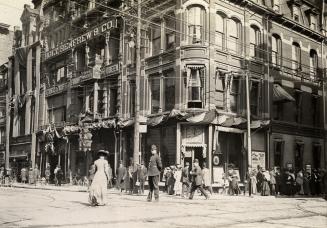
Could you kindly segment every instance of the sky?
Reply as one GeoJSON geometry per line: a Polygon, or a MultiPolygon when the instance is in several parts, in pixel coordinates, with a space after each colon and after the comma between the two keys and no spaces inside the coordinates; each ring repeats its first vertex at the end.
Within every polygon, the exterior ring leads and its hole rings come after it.
{"type": "Polygon", "coordinates": [[[21,29],[21,23],[20,18],[23,11],[23,8],[24,4],[28,4],[33,8],[32,0],[0,0],[0,23],[3,23],[11,25],[10,29],[13,30],[13,26],[19,26],[21,29]]]}

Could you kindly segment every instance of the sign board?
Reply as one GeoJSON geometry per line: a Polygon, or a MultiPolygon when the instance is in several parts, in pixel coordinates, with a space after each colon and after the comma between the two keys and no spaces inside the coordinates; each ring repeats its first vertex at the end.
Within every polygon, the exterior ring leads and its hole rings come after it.
{"type": "Polygon", "coordinates": [[[107,32],[111,29],[113,28],[117,28],[117,20],[118,19],[114,18],[92,29],[81,35],[71,39],[71,40],[57,47],[50,50],[45,53],[45,60],[56,56],[69,50],[74,48],[75,47],[95,38],[103,33],[107,32]]]}
{"type": "Polygon", "coordinates": [[[140,124],[139,127],[139,132],[142,133],[147,133],[147,125],[143,124],[140,124]]]}
{"type": "Polygon", "coordinates": [[[223,167],[213,167],[213,179],[214,183],[217,183],[223,185],[224,183],[224,171],[223,167]]]}
{"type": "Polygon", "coordinates": [[[102,73],[103,77],[104,77],[115,74],[119,73],[119,65],[118,63],[116,64],[109,65],[105,67],[102,73]]]}
{"type": "Polygon", "coordinates": [[[259,165],[261,167],[265,169],[265,152],[253,151],[252,152],[251,156],[252,160],[252,167],[255,168],[259,165]]]}
{"type": "Polygon", "coordinates": [[[51,95],[59,93],[67,89],[67,83],[65,83],[63,84],[57,85],[50,88],[46,89],[45,94],[45,96],[51,96],[51,95]]]}

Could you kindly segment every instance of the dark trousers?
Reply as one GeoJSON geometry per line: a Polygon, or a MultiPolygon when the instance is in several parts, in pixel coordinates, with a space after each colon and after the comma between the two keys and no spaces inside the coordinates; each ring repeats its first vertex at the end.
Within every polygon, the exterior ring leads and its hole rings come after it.
{"type": "Polygon", "coordinates": [[[196,185],[192,183],[190,194],[189,199],[193,199],[194,193],[198,188],[202,194],[207,198],[208,198],[208,195],[203,188],[202,185],[196,185]]]}
{"type": "Polygon", "coordinates": [[[154,191],[154,195],[155,199],[159,199],[159,184],[158,186],[159,179],[159,175],[155,176],[149,176],[148,183],[149,181],[149,187],[150,191],[148,196],[148,200],[151,200],[152,198],[152,194],[154,191]]]}
{"type": "Polygon", "coordinates": [[[187,182],[183,182],[182,187],[182,196],[183,198],[186,194],[186,197],[188,197],[189,191],[189,183],[187,182]]]}
{"type": "Polygon", "coordinates": [[[252,185],[251,180],[252,179],[248,180],[248,186],[249,196],[251,196],[252,192],[252,185]]]}

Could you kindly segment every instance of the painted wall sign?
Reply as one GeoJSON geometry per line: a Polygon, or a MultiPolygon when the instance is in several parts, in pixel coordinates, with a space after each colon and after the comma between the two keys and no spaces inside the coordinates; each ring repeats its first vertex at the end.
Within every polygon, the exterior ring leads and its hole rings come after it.
{"type": "Polygon", "coordinates": [[[252,167],[255,168],[259,165],[261,167],[265,169],[265,152],[253,151],[252,152],[252,167]]]}
{"type": "Polygon", "coordinates": [[[57,47],[50,50],[45,53],[45,60],[56,56],[73,48],[88,41],[93,39],[103,33],[104,33],[113,28],[117,28],[117,19],[115,18],[98,26],[87,32],[81,35],[71,39],[71,40],[57,47]]]}
{"type": "Polygon", "coordinates": [[[104,77],[110,75],[115,74],[119,72],[119,64],[112,64],[114,65],[109,65],[105,67],[103,71],[103,75],[104,77]]]}

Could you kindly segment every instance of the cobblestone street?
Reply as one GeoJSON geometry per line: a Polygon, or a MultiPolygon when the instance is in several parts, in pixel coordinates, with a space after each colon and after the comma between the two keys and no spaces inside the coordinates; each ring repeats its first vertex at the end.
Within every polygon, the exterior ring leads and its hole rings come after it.
{"type": "Polygon", "coordinates": [[[148,203],[145,196],[119,195],[117,191],[110,191],[107,196],[108,205],[101,207],[90,207],[87,201],[88,194],[84,192],[74,192],[34,189],[0,188],[0,227],[113,227],[140,227],[144,228],[163,227],[274,227],[327,227],[327,206],[326,201],[320,198],[282,198],[255,196],[255,197],[215,195],[209,200],[205,200],[200,196],[195,196],[193,201],[173,196],[162,194],[159,203],[154,202],[148,203]]]}

